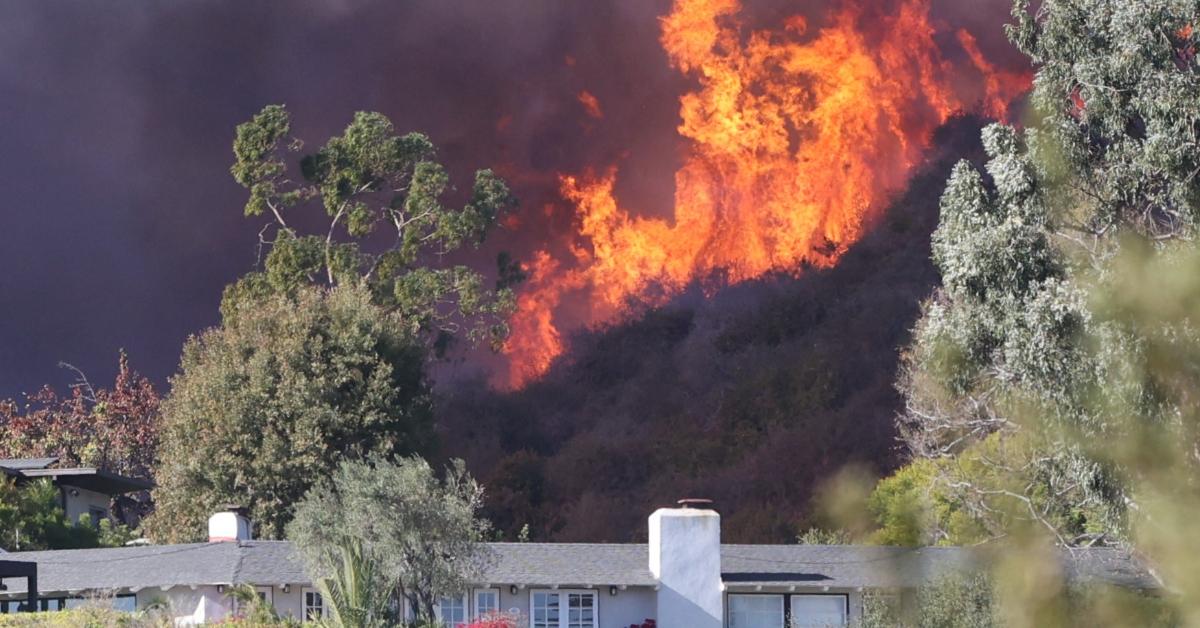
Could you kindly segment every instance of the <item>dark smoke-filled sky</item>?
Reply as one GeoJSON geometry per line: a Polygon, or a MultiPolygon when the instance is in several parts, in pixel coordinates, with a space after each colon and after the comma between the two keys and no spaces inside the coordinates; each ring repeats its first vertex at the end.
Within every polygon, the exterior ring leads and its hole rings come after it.
{"type": "MultiPolygon", "coordinates": [[[[569,210],[544,208],[554,200],[554,174],[619,163],[623,173],[618,193],[650,208],[668,208],[678,159],[677,98],[688,82],[670,69],[658,44],[658,16],[669,10],[670,0],[341,0],[87,1],[20,0],[6,4],[0,23],[0,387],[0,398],[71,380],[56,364],[70,361],[99,382],[111,381],[120,347],[129,353],[133,366],[161,383],[173,372],[185,337],[215,323],[222,287],[253,266],[260,220],[242,218],[243,192],[228,175],[233,128],[268,103],[286,103],[294,114],[296,135],[316,144],[341,129],[356,109],[387,113],[400,129],[429,132],[461,184],[473,168],[494,166],[511,179],[522,202],[520,226],[493,238],[488,250],[511,249],[519,258],[571,223],[569,210]],[[584,89],[598,97],[605,117],[591,119],[576,97],[584,89]]],[[[1014,58],[1000,31],[1006,0],[934,1],[936,19],[972,30],[989,56],[1003,63],[1014,58]]],[[[820,11],[820,1],[759,0],[757,15],[820,11]]]]}

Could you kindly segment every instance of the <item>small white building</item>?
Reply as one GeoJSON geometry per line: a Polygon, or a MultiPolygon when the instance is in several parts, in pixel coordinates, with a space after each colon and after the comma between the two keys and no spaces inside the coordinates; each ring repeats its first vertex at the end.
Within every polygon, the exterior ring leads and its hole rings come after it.
{"type": "MultiPolygon", "coordinates": [[[[861,614],[864,590],[900,591],[912,588],[939,574],[971,568],[971,551],[961,548],[906,548],[866,546],[780,545],[733,545],[720,543],[720,515],[709,509],[671,508],[658,510],[649,518],[649,544],[488,543],[492,558],[481,579],[460,597],[443,600],[438,612],[450,627],[492,611],[513,611],[528,619],[530,628],[628,628],[653,618],[661,628],[784,628],[786,616],[793,627],[851,625],[861,614]]],[[[112,595],[119,608],[133,609],[168,601],[181,626],[218,620],[236,611],[227,589],[234,584],[252,584],[280,615],[304,618],[323,613],[322,602],[294,555],[290,542],[251,540],[249,522],[237,512],[217,513],[210,522],[211,543],[12,553],[5,558],[37,563],[40,604],[43,609],[69,608],[97,591],[112,595]]],[[[1148,576],[1125,551],[1096,548],[1063,554],[1073,578],[1099,580],[1136,588],[1153,588],[1148,576]]],[[[15,612],[25,595],[22,580],[10,580],[0,594],[0,612],[15,612]]]]}

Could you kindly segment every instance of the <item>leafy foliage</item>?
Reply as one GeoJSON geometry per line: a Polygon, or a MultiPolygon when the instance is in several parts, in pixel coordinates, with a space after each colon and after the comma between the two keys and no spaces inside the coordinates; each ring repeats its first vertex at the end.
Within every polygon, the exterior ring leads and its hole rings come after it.
{"type": "Polygon", "coordinates": [[[0,402],[0,457],[13,458],[58,456],[65,465],[90,466],[133,477],[149,478],[156,461],[160,427],[160,399],[151,382],[131,369],[125,354],[120,353],[117,377],[112,387],[95,389],[84,379],[73,385],[69,396],[63,396],[48,386],[25,398],[23,406],[12,400],[0,402]]]}
{"type": "Polygon", "coordinates": [[[320,481],[297,506],[295,518],[287,528],[288,538],[296,544],[311,576],[330,592],[335,608],[340,602],[351,626],[376,625],[383,608],[395,593],[407,600],[418,622],[435,621],[435,605],[442,596],[461,594],[489,558],[481,542],[491,526],[477,515],[482,499],[482,490],[458,461],[439,479],[423,458],[404,458],[394,463],[375,455],[363,462],[343,461],[329,479],[320,481]]]}
{"type": "MultiPolygon", "coordinates": [[[[160,398],[151,381],[131,369],[123,351],[119,357],[117,375],[111,388],[96,388],[81,374],[68,395],[61,395],[49,386],[25,397],[23,405],[12,400],[0,401],[0,457],[9,458],[33,457],[58,457],[62,466],[88,466],[131,477],[152,478],[158,454],[161,428],[160,398]]],[[[152,509],[149,493],[116,496],[114,510],[122,521],[132,522],[152,509]]]]}
{"type": "Polygon", "coordinates": [[[862,628],[1000,628],[1004,624],[993,605],[993,584],[986,575],[970,576],[944,576],[918,589],[912,599],[906,603],[899,595],[891,596],[877,592],[864,593],[862,628]]]}
{"type": "Polygon", "coordinates": [[[0,549],[7,551],[24,551],[50,549],[67,549],[122,545],[135,536],[127,527],[112,522],[106,518],[94,524],[88,515],[82,515],[77,523],[68,520],[59,502],[59,491],[49,479],[42,479],[17,485],[9,478],[0,476],[0,549]]]}
{"type": "Polygon", "coordinates": [[[275,625],[279,622],[279,618],[273,606],[261,597],[253,584],[241,584],[232,586],[225,595],[234,601],[236,610],[232,617],[233,623],[244,622],[250,625],[275,625]]]}
{"type": "MultiPolygon", "coordinates": [[[[1040,118],[1023,132],[997,125],[984,129],[983,140],[989,157],[985,176],[965,162],[954,169],[941,202],[942,217],[933,239],[934,258],[944,285],[925,305],[899,381],[907,402],[901,428],[912,455],[934,461],[922,489],[936,503],[954,505],[959,525],[952,531],[945,515],[924,520],[936,528],[919,536],[962,542],[985,536],[1004,536],[1016,520],[1034,521],[1052,532],[1062,544],[1128,539],[1129,477],[1109,459],[1092,455],[1074,433],[1112,439],[1124,421],[1110,411],[1117,406],[1144,417],[1155,388],[1130,376],[1144,340],[1138,332],[1095,313],[1092,286],[1110,281],[1125,232],[1166,247],[1167,238],[1192,234],[1198,207],[1196,148],[1200,139],[1196,100],[1200,85],[1192,26],[1200,15],[1200,6],[1189,2],[1110,3],[1097,0],[1049,0],[1030,15],[1028,2],[1016,1],[1010,37],[1039,66],[1032,99],[1040,118]]],[[[889,540],[912,542],[911,530],[889,540]]]]}
{"type": "Polygon", "coordinates": [[[289,139],[291,116],[283,106],[271,105],[237,128],[232,173],[236,181],[250,191],[244,214],[255,217],[269,212],[278,227],[261,270],[248,275],[227,290],[222,308],[227,317],[236,312],[238,301],[271,293],[290,294],[301,285],[359,283],[368,286],[377,304],[394,310],[441,349],[451,336],[465,329],[472,339],[488,338],[497,347],[507,335],[506,315],[515,307],[511,285],[520,279],[520,270],[502,254],[494,291],[486,288],[483,276],[468,266],[435,267],[430,263],[467,245],[478,245],[501,213],[514,204],[506,184],[490,170],[478,170],[469,198],[461,208],[446,207],[441,199],[452,190],[446,170],[436,162],[434,145],[422,134],[397,135],[391,122],[380,113],[358,112],[342,135],[331,138],[315,152],[300,156],[304,143],[289,139]],[[326,227],[315,233],[304,233],[298,225],[310,223],[323,212],[326,227]],[[288,160],[298,156],[298,174],[288,160]]]}
{"type": "Polygon", "coordinates": [[[378,561],[364,554],[363,545],[360,539],[346,536],[341,539],[336,567],[330,576],[317,579],[317,584],[323,599],[327,601],[329,612],[328,623],[339,628],[370,628],[387,626],[391,621],[390,602],[394,592],[385,584],[390,581],[381,573],[378,561]]]}
{"type": "Polygon", "coordinates": [[[1189,0],[1142,0],[1138,2],[1112,2],[1108,0],[1054,0],[1040,3],[1034,14],[1028,0],[1013,1],[1015,24],[1008,27],[1009,37],[1039,67],[1031,100],[1042,118],[1031,138],[1036,158],[1050,178],[1069,181],[1065,189],[1057,190],[1070,201],[1058,204],[1065,215],[1076,219],[1071,225],[1086,233],[1103,234],[1119,224],[1131,224],[1155,238],[1190,231],[1195,225],[1200,202],[1200,110],[1200,61],[1196,57],[1200,6],[1189,0]]]}
{"type": "Polygon", "coordinates": [[[340,462],[376,452],[387,456],[425,452],[433,442],[429,391],[424,376],[424,351],[406,318],[378,307],[365,289],[351,285],[332,289],[302,288],[290,296],[275,295],[240,303],[235,316],[228,317],[223,327],[209,330],[188,341],[170,395],[164,403],[163,464],[158,468],[157,511],[147,525],[152,537],[166,542],[202,539],[205,519],[219,504],[233,502],[247,506],[261,538],[279,538],[296,504],[314,483],[333,472],[340,462]]]}
{"type": "Polygon", "coordinates": [[[1011,598],[1012,592],[1003,579],[988,573],[942,575],[912,591],[891,594],[879,591],[866,592],[863,597],[863,617],[859,628],[1000,628],[1006,626],[1040,626],[1121,628],[1127,626],[1151,628],[1171,628],[1181,624],[1169,601],[1152,594],[1096,584],[1086,584],[1059,589],[1057,585],[1049,587],[1040,598],[1011,598]]]}

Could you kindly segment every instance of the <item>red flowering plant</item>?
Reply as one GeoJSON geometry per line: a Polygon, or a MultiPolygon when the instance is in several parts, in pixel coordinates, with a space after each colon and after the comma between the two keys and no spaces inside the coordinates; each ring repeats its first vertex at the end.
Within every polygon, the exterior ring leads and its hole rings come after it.
{"type": "Polygon", "coordinates": [[[640,624],[631,624],[629,628],[656,628],[656,620],[647,618],[640,624]]]}
{"type": "Polygon", "coordinates": [[[514,613],[507,613],[498,612],[494,613],[489,613],[469,623],[460,623],[455,628],[517,628],[525,623],[519,615],[514,613]]]}

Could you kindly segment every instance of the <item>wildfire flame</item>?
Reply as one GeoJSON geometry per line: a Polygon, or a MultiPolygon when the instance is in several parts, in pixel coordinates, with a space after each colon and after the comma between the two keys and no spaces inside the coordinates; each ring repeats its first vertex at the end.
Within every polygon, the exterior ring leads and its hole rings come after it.
{"type": "MultiPolygon", "coordinates": [[[[699,88],[681,96],[679,134],[689,142],[687,155],[675,178],[674,214],[670,220],[640,216],[619,205],[614,193],[617,171],[561,176],[561,194],[577,208],[578,237],[572,247],[573,259],[557,260],[544,250],[535,254],[529,280],[520,295],[506,352],[511,360],[507,384],[516,387],[544,372],[563,349],[562,335],[553,318],[565,294],[584,291],[590,308],[585,324],[596,325],[618,320],[632,297],[650,304],[662,303],[692,282],[737,282],[775,271],[798,272],[803,265],[831,266],[875,218],[889,193],[901,188],[927,148],[932,131],[954,113],[974,104],[958,93],[951,79],[964,69],[983,82],[983,110],[1002,118],[1008,101],[1025,88],[1029,79],[999,72],[983,57],[969,32],[956,33],[971,66],[959,68],[945,60],[935,41],[935,29],[930,25],[928,0],[900,0],[893,14],[867,22],[860,8],[850,3],[833,12],[815,33],[804,16],[789,17],[780,31],[742,32],[740,0],[676,0],[672,12],[661,20],[661,43],[673,67],[697,79],[699,88]]],[[[600,102],[587,92],[579,99],[589,111],[600,112],[600,102]]]]}

